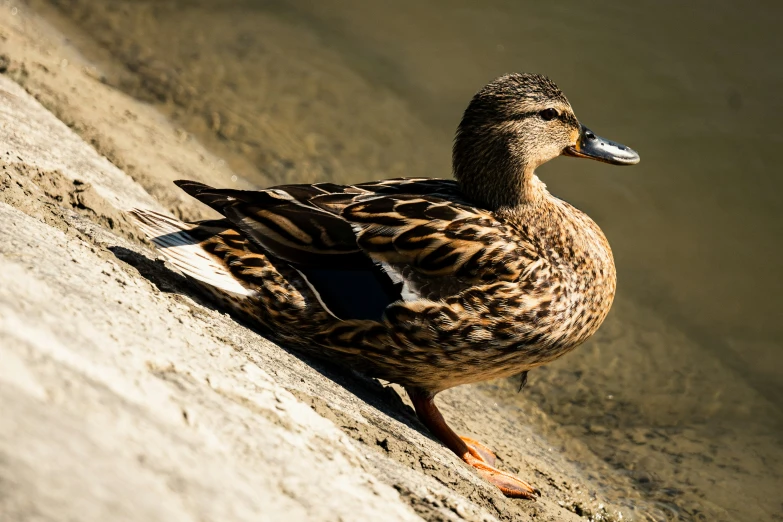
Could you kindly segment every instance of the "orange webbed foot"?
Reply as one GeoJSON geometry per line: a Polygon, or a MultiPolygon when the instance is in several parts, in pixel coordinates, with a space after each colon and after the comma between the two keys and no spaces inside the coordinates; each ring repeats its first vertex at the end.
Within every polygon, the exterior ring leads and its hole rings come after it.
{"type": "Polygon", "coordinates": [[[430,430],[433,434],[464,461],[475,469],[486,480],[500,489],[504,495],[514,498],[534,499],[541,494],[538,489],[511,474],[495,468],[496,457],[493,451],[481,443],[473,439],[459,436],[448,426],[434,403],[434,394],[423,392],[413,389],[407,389],[419,418],[430,430]]]}
{"type": "Polygon", "coordinates": [[[533,486],[509,473],[500,470],[494,467],[496,458],[493,452],[482,444],[472,439],[464,437],[459,437],[468,445],[468,450],[465,454],[461,456],[465,462],[475,468],[480,475],[486,480],[499,488],[505,496],[513,498],[521,498],[534,500],[536,496],[540,496],[540,491],[533,486]]]}

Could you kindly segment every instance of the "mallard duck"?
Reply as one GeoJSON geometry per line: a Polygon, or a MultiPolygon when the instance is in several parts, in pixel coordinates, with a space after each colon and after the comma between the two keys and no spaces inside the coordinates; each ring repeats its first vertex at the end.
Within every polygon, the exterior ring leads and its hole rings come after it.
{"type": "Polygon", "coordinates": [[[615,295],[616,277],[611,249],[602,231],[586,214],[550,194],[534,172],[538,166],[562,154],[620,165],[636,164],[640,156],[630,148],[599,137],[579,123],[566,97],[550,79],[536,74],[509,74],[489,83],[472,98],[458,127],[453,147],[453,180],[418,178],[393,179],[345,186],[329,183],[283,185],[256,191],[217,189],[192,181],[175,182],[182,190],[219,212],[225,218],[188,224],[149,210],[133,210],[140,227],[175,267],[212,293],[224,305],[254,323],[270,338],[404,386],[422,423],[432,434],[509,497],[533,498],[538,490],[520,479],[494,467],[495,456],[485,445],[452,432],[434,403],[435,394],[454,386],[522,373],[560,357],[590,337],[605,319],[615,295]]]}

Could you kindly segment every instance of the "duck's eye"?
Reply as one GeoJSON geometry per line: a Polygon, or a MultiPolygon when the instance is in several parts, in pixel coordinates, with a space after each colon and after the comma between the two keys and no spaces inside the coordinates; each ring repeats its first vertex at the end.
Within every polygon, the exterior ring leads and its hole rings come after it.
{"type": "Polygon", "coordinates": [[[552,120],[558,116],[558,111],[552,108],[547,108],[549,109],[542,110],[539,114],[539,115],[543,120],[548,121],[552,120]]]}

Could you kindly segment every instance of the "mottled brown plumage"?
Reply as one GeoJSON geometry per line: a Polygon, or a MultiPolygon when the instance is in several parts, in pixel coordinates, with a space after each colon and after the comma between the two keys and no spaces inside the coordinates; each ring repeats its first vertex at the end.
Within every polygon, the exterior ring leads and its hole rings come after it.
{"type": "Polygon", "coordinates": [[[280,186],[256,192],[215,189],[195,182],[177,182],[183,190],[221,213],[226,219],[189,225],[149,211],[133,211],[143,229],[181,271],[200,282],[232,309],[257,323],[272,338],[406,386],[423,422],[453,450],[508,495],[530,497],[534,488],[492,467],[493,454],[475,441],[458,438],[447,426],[431,401],[436,393],[453,386],[517,374],[549,362],[579,345],[596,331],[610,310],[615,291],[615,269],[610,248],[600,228],[584,213],[551,195],[534,173],[539,165],[563,153],[619,164],[637,163],[639,157],[628,148],[599,138],[580,125],[563,93],[545,76],[518,73],[497,79],[474,96],[458,128],[453,153],[455,181],[439,179],[398,179],[343,186],[330,183],[280,186]]]}

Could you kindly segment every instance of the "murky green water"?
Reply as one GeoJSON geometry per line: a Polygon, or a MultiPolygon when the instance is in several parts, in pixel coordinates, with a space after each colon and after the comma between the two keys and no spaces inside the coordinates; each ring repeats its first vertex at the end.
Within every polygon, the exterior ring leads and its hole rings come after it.
{"type": "MultiPolygon", "coordinates": [[[[614,249],[619,275],[619,293],[614,310],[598,337],[567,358],[533,374],[527,394],[510,394],[510,388],[486,387],[503,401],[521,407],[532,399],[561,424],[564,435],[579,439],[643,492],[647,518],[694,520],[783,520],[783,240],[783,180],[779,166],[783,135],[782,4],[696,1],[585,2],[347,1],[324,0],[210,2],[198,0],[92,2],[88,0],[54,0],[128,67],[109,80],[157,104],[228,160],[237,171],[256,182],[329,180],[350,181],[405,175],[449,176],[450,138],[470,95],[492,78],[511,70],[547,73],[565,91],[581,120],[600,134],[632,146],[641,153],[641,165],[622,169],[585,161],[558,159],[539,171],[552,192],[586,210],[603,227],[614,249]]],[[[623,503],[622,487],[614,495],[623,503]]]]}

